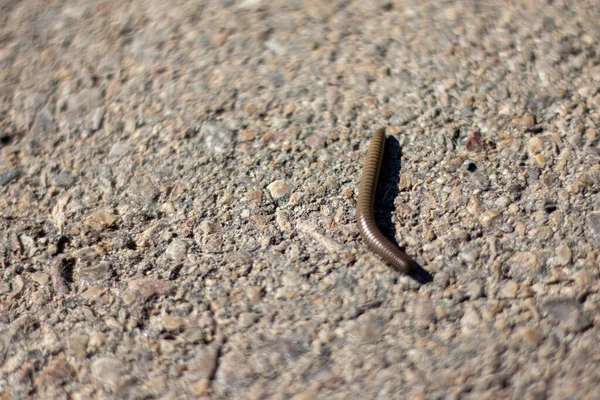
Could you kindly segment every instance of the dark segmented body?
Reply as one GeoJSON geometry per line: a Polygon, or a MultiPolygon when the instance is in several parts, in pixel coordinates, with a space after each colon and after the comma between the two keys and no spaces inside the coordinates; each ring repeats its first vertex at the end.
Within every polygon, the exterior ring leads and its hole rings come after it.
{"type": "Polygon", "coordinates": [[[371,142],[364,165],[360,184],[356,214],[358,226],[362,236],[370,248],[396,269],[404,273],[410,273],[412,268],[413,261],[402,251],[389,240],[383,234],[377,226],[374,217],[374,203],[377,186],[384,150],[386,137],[384,129],[379,129],[375,133],[371,142]]]}

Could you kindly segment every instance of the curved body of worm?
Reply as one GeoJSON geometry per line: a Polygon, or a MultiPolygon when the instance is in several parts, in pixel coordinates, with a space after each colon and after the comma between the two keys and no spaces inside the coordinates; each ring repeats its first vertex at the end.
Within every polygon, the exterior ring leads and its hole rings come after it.
{"type": "Polygon", "coordinates": [[[370,248],[396,269],[403,273],[410,273],[412,268],[413,263],[412,259],[403,252],[386,237],[382,233],[375,223],[374,212],[374,202],[384,150],[386,137],[384,129],[379,129],[375,133],[371,142],[364,165],[360,183],[356,214],[358,227],[363,238],[370,248]]]}

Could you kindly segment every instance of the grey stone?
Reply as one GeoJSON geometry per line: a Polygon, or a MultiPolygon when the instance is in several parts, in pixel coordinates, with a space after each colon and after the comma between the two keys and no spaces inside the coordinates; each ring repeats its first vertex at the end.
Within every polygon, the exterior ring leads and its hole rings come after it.
{"type": "Polygon", "coordinates": [[[230,151],[233,145],[234,136],[234,132],[221,123],[211,122],[207,122],[202,127],[200,131],[208,150],[212,154],[222,154],[230,151]]]}
{"type": "Polygon", "coordinates": [[[568,330],[574,332],[580,332],[586,329],[590,326],[590,321],[587,317],[581,310],[579,303],[575,300],[570,298],[552,298],[545,301],[541,307],[544,314],[550,316],[555,321],[566,328],[568,330]]]}
{"type": "Polygon", "coordinates": [[[152,181],[147,176],[143,175],[144,176],[137,176],[132,179],[129,187],[129,191],[137,201],[143,204],[146,204],[154,201],[159,194],[158,190],[152,181]]]}
{"type": "Polygon", "coordinates": [[[196,379],[210,379],[213,375],[217,367],[217,361],[220,351],[219,346],[210,345],[208,346],[201,346],[195,353],[194,357],[187,363],[190,376],[196,379]]]}
{"type": "Polygon", "coordinates": [[[114,390],[128,377],[126,365],[119,359],[112,357],[103,357],[93,361],[91,368],[93,378],[101,384],[105,385],[114,390]]]}
{"type": "Polygon", "coordinates": [[[187,240],[183,239],[175,239],[168,246],[166,251],[166,255],[172,260],[178,262],[183,261],[186,255],[189,248],[189,244],[187,240]]]}
{"type": "Polygon", "coordinates": [[[77,270],[78,274],[78,278],[83,281],[90,282],[96,282],[106,280],[110,278],[112,274],[112,270],[108,261],[104,261],[97,262],[83,263],[79,266],[77,270]]]}
{"type": "Polygon", "coordinates": [[[118,161],[120,159],[129,152],[130,147],[128,142],[118,142],[113,144],[108,154],[108,160],[114,162],[114,161],[118,161]]]}
{"type": "Polygon", "coordinates": [[[63,171],[54,177],[53,181],[54,185],[67,188],[71,186],[72,186],[75,181],[75,178],[67,171],[63,171]]]}
{"type": "Polygon", "coordinates": [[[33,125],[31,129],[32,132],[35,137],[43,137],[46,135],[50,135],[55,133],[56,129],[53,117],[48,110],[44,109],[38,113],[36,117],[33,125]]]}
{"type": "Polygon", "coordinates": [[[91,125],[92,130],[95,131],[99,130],[102,124],[105,112],[104,108],[100,107],[95,110],[92,116],[91,125]]]}
{"type": "Polygon", "coordinates": [[[10,170],[0,174],[0,186],[4,186],[16,179],[21,175],[21,170],[17,168],[10,170]]]}
{"type": "Polygon", "coordinates": [[[593,211],[588,214],[586,227],[589,233],[595,237],[599,239],[600,239],[600,211],[593,211]]]}

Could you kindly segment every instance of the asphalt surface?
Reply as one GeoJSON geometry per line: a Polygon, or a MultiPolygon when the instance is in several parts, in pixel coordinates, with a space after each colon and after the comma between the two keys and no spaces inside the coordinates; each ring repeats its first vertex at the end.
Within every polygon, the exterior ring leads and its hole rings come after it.
{"type": "Polygon", "coordinates": [[[402,399],[597,399],[600,386],[600,6],[597,1],[222,1],[4,1],[0,3],[0,399],[402,399]],[[385,128],[388,136],[375,207],[378,227],[419,265],[418,274],[403,276],[371,252],[360,236],[355,221],[359,179],[370,139],[377,128],[385,128]]]}

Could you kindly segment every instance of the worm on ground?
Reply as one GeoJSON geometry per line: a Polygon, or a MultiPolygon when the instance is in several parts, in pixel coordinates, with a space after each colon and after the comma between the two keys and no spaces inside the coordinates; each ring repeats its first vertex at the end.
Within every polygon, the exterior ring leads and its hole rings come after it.
{"type": "Polygon", "coordinates": [[[411,272],[413,265],[412,259],[403,252],[386,237],[376,225],[374,215],[374,206],[375,196],[384,150],[386,137],[384,128],[382,128],[376,131],[371,142],[364,165],[360,183],[356,214],[357,218],[358,227],[364,240],[372,250],[399,271],[407,274],[411,272]]]}

